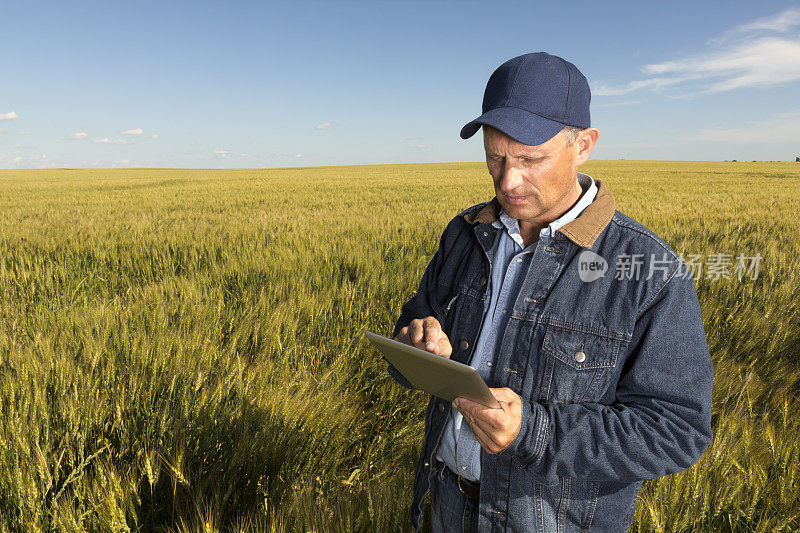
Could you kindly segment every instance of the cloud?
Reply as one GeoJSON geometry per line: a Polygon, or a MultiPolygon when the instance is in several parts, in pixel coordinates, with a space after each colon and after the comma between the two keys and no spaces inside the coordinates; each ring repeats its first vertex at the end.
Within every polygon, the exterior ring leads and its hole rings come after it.
{"type": "Polygon", "coordinates": [[[754,35],[758,32],[774,32],[783,33],[800,24],[800,9],[789,9],[776,15],[738,26],[717,39],[709,41],[716,44],[715,48],[696,55],[642,66],[640,70],[651,78],[631,81],[624,85],[615,87],[602,83],[594,84],[593,94],[603,96],[621,95],[647,89],[660,93],[674,87],[676,97],[691,97],[697,95],[718,93],[743,88],[772,86],[800,80],[800,35],[754,35]]]}
{"type": "Polygon", "coordinates": [[[18,156],[12,159],[12,161],[16,164],[20,163],[22,161],[22,157],[18,156]]]}
{"type": "Polygon", "coordinates": [[[295,158],[299,158],[297,159],[304,157],[302,153],[297,153],[296,155],[295,153],[295,158]]]}
{"type": "Polygon", "coordinates": [[[8,132],[5,129],[1,128],[0,128],[0,135],[5,134],[8,132]]]}
{"type": "Polygon", "coordinates": [[[127,144],[127,141],[120,139],[112,140],[107,137],[105,138],[100,139],[96,139],[92,142],[99,144],[123,144],[121,145],[127,144]]]}
{"type": "Polygon", "coordinates": [[[60,139],[69,140],[82,140],[87,138],[88,134],[85,132],[76,132],[60,139]]]}
{"type": "Polygon", "coordinates": [[[158,134],[152,134],[151,137],[151,139],[156,140],[160,137],[159,136],[158,134]]]}
{"type": "Polygon", "coordinates": [[[738,35],[762,31],[768,31],[781,33],[785,33],[796,26],[800,25],[800,8],[789,8],[784,11],[769,17],[758,19],[752,22],[737,26],[727,31],[720,37],[709,40],[710,44],[719,43],[738,35]]]}
{"type": "Polygon", "coordinates": [[[325,122],[325,123],[318,124],[316,127],[317,130],[324,130],[333,128],[333,125],[330,123],[325,122]]]}
{"type": "Polygon", "coordinates": [[[224,158],[225,157],[227,157],[231,152],[232,151],[221,149],[219,150],[214,150],[214,154],[218,155],[224,158]]]}
{"type": "Polygon", "coordinates": [[[141,135],[144,131],[140,128],[136,128],[134,129],[130,129],[122,131],[123,136],[124,135],[141,135]]]}
{"type": "Polygon", "coordinates": [[[800,143],[800,128],[796,127],[800,119],[800,108],[777,114],[763,120],[752,122],[743,127],[727,128],[717,128],[701,130],[694,134],[687,135],[686,139],[701,141],[754,144],[761,143],[800,143]]]}
{"type": "Polygon", "coordinates": [[[19,118],[18,114],[14,111],[12,109],[12,111],[5,113],[0,113],[0,121],[6,121],[15,120],[19,118]]]}
{"type": "Polygon", "coordinates": [[[775,85],[800,79],[800,39],[790,40],[779,38],[763,38],[751,42],[743,43],[723,52],[704,57],[647,65],[642,69],[649,74],[675,73],[687,80],[719,77],[723,78],[705,87],[700,93],[707,94],[721,92],[746,87],[775,85]]]}

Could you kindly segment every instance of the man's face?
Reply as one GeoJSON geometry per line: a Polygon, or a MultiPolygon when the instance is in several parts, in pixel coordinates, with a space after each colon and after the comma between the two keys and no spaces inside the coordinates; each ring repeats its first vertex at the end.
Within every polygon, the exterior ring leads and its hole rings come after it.
{"type": "Polygon", "coordinates": [[[494,182],[496,196],[504,209],[512,218],[529,221],[533,223],[550,222],[567,210],[580,193],[577,177],[578,142],[567,147],[565,133],[560,133],[540,145],[532,146],[521,144],[491,126],[483,125],[487,166],[494,182]]]}

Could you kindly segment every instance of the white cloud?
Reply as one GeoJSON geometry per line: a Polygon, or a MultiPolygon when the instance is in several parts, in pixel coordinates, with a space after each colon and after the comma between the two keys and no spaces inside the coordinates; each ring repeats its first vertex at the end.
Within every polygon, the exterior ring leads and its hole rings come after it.
{"type": "Polygon", "coordinates": [[[82,140],[87,138],[88,136],[89,135],[85,132],[76,132],[64,137],[62,137],[62,139],[69,140],[82,140]]]}
{"type": "Polygon", "coordinates": [[[325,122],[325,123],[318,124],[316,127],[317,130],[321,130],[330,129],[334,126],[330,123],[325,122]]]}
{"type": "Polygon", "coordinates": [[[6,121],[15,120],[19,118],[18,114],[14,111],[12,109],[12,111],[5,113],[0,113],[0,121],[6,121]]]}
{"type": "Polygon", "coordinates": [[[689,97],[700,94],[710,94],[750,87],[766,87],[800,80],[800,35],[776,36],[754,36],[755,31],[768,31],[784,33],[800,23],[800,9],[789,9],[776,15],[736,27],[717,40],[711,40],[717,44],[715,49],[708,50],[694,56],[645,65],[641,69],[643,73],[652,77],[642,80],[635,80],[621,86],[612,87],[604,83],[594,84],[593,93],[600,96],[621,95],[648,88],[658,92],[674,86],[678,97],[689,97]]]}
{"type": "Polygon", "coordinates": [[[159,135],[157,134],[153,134],[152,136],[151,134],[151,139],[155,140],[159,138],[159,135]]]}
{"type": "Polygon", "coordinates": [[[246,157],[249,155],[246,153],[240,153],[239,156],[242,157],[246,157]]]}
{"type": "Polygon", "coordinates": [[[296,155],[295,153],[295,158],[302,158],[303,156],[303,154],[301,153],[297,153],[296,155]]]}
{"type": "Polygon", "coordinates": [[[0,129],[0,136],[1,134],[5,134],[8,132],[5,129],[1,128],[0,129]]]}
{"type": "Polygon", "coordinates": [[[16,164],[20,163],[22,161],[22,157],[18,156],[12,159],[12,161],[16,164]]]}
{"type": "Polygon", "coordinates": [[[688,135],[687,139],[702,141],[755,144],[760,143],[800,143],[800,129],[797,125],[800,120],[800,108],[775,115],[767,119],[750,123],[744,127],[726,128],[717,128],[701,130],[694,134],[688,135]]]}
{"type": "Polygon", "coordinates": [[[140,128],[136,128],[134,129],[130,129],[122,131],[122,134],[127,135],[141,135],[144,131],[140,128]]]}
{"type": "Polygon", "coordinates": [[[127,144],[127,141],[126,141],[122,139],[117,139],[113,140],[107,137],[106,138],[96,139],[92,142],[99,144],[127,144]]]}
{"type": "Polygon", "coordinates": [[[718,43],[737,35],[761,31],[771,31],[781,33],[785,33],[794,27],[800,25],[800,8],[789,8],[782,12],[772,16],[759,19],[752,22],[737,26],[726,32],[720,37],[709,41],[712,43],[718,43]]]}
{"type": "Polygon", "coordinates": [[[652,74],[673,73],[685,79],[724,78],[708,86],[700,92],[707,94],[726,91],[744,87],[775,85],[800,79],[800,39],[794,40],[779,38],[764,38],[744,43],[722,52],[697,58],[647,65],[642,69],[647,73],[652,74]]]}
{"type": "Polygon", "coordinates": [[[214,154],[218,155],[224,158],[225,157],[227,157],[231,152],[228,150],[221,149],[219,150],[214,150],[214,154]]]}

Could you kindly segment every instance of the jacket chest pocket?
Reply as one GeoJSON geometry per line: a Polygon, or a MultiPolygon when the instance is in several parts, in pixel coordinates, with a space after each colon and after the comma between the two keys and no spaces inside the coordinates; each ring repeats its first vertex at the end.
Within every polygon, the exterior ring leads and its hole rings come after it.
{"type": "Polygon", "coordinates": [[[598,402],[603,395],[615,374],[622,347],[625,341],[614,337],[551,324],[547,326],[542,346],[544,370],[539,401],[554,403],[598,402]]]}

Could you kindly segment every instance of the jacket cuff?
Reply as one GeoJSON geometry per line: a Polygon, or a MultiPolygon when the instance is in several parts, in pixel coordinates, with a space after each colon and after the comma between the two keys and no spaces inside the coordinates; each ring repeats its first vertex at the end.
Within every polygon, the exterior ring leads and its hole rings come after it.
{"type": "Polygon", "coordinates": [[[549,436],[549,416],[545,408],[537,402],[532,402],[522,399],[522,408],[521,425],[515,438],[507,448],[501,451],[498,455],[510,455],[524,466],[539,460],[544,453],[545,445],[549,436]]]}

